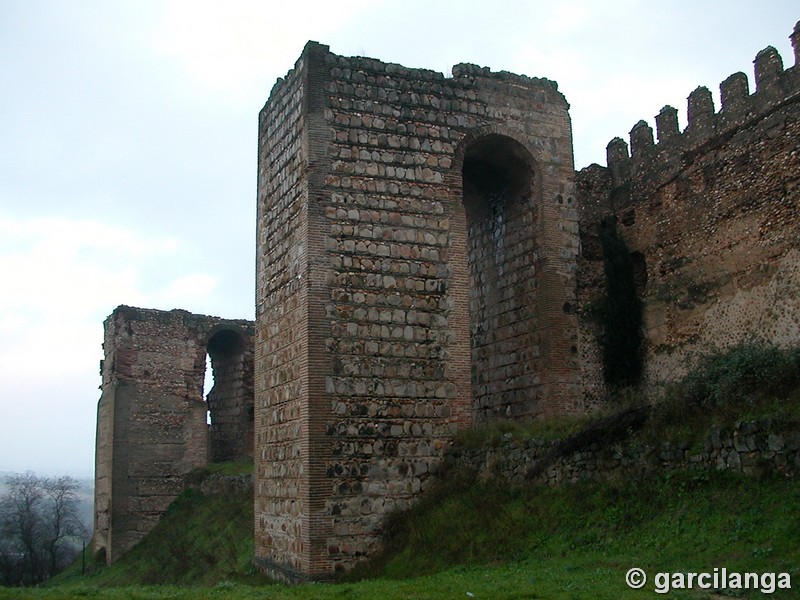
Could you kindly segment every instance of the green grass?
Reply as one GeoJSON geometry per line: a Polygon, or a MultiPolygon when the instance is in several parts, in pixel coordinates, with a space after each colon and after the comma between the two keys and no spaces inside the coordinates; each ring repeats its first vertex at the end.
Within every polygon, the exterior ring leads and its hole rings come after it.
{"type": "Polygon", "coordinates": [[[190,474],[194,480],[199,481],[209,475],[237,476],[244,475],[252,475],[254,470],[254,465],[252,460],[235,461],[218,463],[211,463],[202,468],[196,469],[190,474]]]}
{"type": "MultiPolygon", "coordinates": [[[[35,589],[0,589],[0,600],[68,600],[82,598],[134,599],[365,599],[536,598],[557,600],[662,598],[654,590],[652,579],[659,572],[708,572],[723,567],[735,572],[789,572],[795,589],[769,595],[776,598],[800,598],[800,481],[770,476],[756,478],[718,472],[672,472],[651,479],[579,484],[553,488],[532,484],[514,487],[498,481],[484,481],[453,468],[408,512],[393,515],[385,522],[387,551],[359,568],[340,584],[311,584],[293,587],[267,583],[251,569],[253,508],[250,494],[238,492],[209,496],[190,490],[179,498],[156,529],[121,561],[82,577],[75,569],[59,578],[55,586],[35,589]],[[644,590],[629,590],[624,581],[625,573],[633,566],[644,569],[651,579],[644,590]]],[[[708,431],[709,425],[728,426],[741,419],[768,418],[794,427],[800,420],[800,351],[773,354],[769,348],[745,347],[707,356],[685,380],[669,388],[659,409],[652,412],[644,428],[634,434],[633,444],[652,439],[681,439],[708,431]]],[[[515,438],[536,435],[547,440],[574,434],[587,424],[585,418],[551,423],[497,424],[461,437],[459,444],[496,445],[509,433],[515,438]]],[[[678,590],[667,595],[672,598],[700,599],[712,597],[702,592],[678,590]]],[[[757,598],[758,592],[730,590],[728,597],[757,598]]],[[[222,473],[239,474],[248,470],[240,465],[217,468],[222,473]]]]}
{"type": "MultiPolygon", "coordinates": [[[[77,598],[144,599],[260,598],[291,599],[381,598],[396,599],[493,598],[603,599],[661,597],[652,592],[629,590],[623,581],[626,570],[637,565],[649,573],[696,570],[704,571],[725,565],[729,570],[761,572],[790,571],[794,582],[800,582],[800,482],[775,479],[753,480],[727,474],[677,474],[645,482],[628,481],[610,485],[584,484],[554,488],[532,486],[513,490],[495,483],[470,483],[460,478],[445,485],[410,512],[395,518],[393,540],[399,551],[385,558],[375,579],[331,585],[316,584],[293,587],[274,585],[246,585],[241,577],[248,572],[249,555],[232,552],[230,578],[211,581],[212,562],[202,563],[208,574],[193,561],[203,561],[202,554],[186,553],[180,561],[170,556],[177,541],[165,541],[187,527],[186,511],[189,507],[197,518],[224,507],[213,499],[185,495],[163,522],[167,525],[118,564],[86,578],[73,578],[57,587],[26,590],[0,590],[0,598],[62,600],[77,598]],[[181,587],[141,585],[145,581],[188,568],[181,587]]],[[[800,598],[796,592],[772,594],[777,598],[800,598]]],[[[682,592],[669,597],[699,598],[703,595],[682,592]]]]}
{"type": "MultiPolygon", "coordinates": [[[[659,441],[682,441],[697,443],[708,434],[710,427],[732,428],[737,422],[769,418],[779,427],[795,430],[800,424],[800,347],[782,349],[758,343],[741,345],[724,351],[718,350],[694,358],[694,367],[682,380],[664,387],[660,392],[662,397],[649,418],[642,435],[643,441],[653,443],[659,441]]],[[[640,400],[644,402],[649,399],[644,397],[640,400]]]]}
{"type": "MultiPolygon", "coordinates": [[[[79,598],[138,599],[339,599],[415,599],[476,598],[611,599],[661,597],[652,591],[628,590],[623,576],[633,565],[644,569],[652,576],[658,572],[712,571],[714,567],[753,572],[790,572],[794,583],[800,582],[800,482],[774,478],[756,480],[726,473],[673,473],[653,480],[579,485],[550,488],[534,485],[511,489],[496,482],[479,482],[454,474],[409,512],[393,517],[389,542],[396,550],[374,562],[370,580],[293,587],[247,584],[249,557],[244,555],[226,578],[208,562],[206,577],[195,573],[179,582],[182,586],[145,586],[134,578],[171,576],[201,558],[190,552],[181,565],[173,564],[165,537],[181,535],[193,518],[204,518],[223,507],[216,498],[185,495],[162,523],[167,524],[121,562],[90,577],[71,579],[52,589],[0,590],[0,598],[60,600],[79,598]],[[166,561],[159,571],[154,565],[166,561]]],[[[683,591],[669,595],[675,598],[704,598],[701,593],[683,591]]],[[[798,598],[800,593],[778,591],[774,598],[798,598]]]]}
{"type": "Polygon", "coordinates": [[[89,574],[82,577],[80,561],[50,583],[58,585],[71,584],[77,581],[82,585],[101,587],[142,584],[214,585],[222,581],[267,581],[254,573],[251,564],[253,552],[253,508],[252,495],[246,492],[230,491],[206,496],[196,489],[190,488],[183,492],[173,503],[165,516],[148,536],[121,560],[110,567],[89,558],[89,574]]]}
{"type": "MultiPolygon", "coordinates": [[[[56,589],[0,590],[0,598],[62,600],[77,598],[143,599],[366,599],[537,598],[559,600],[590,599],[635,599],[660,597],[650,585],[646,590],[629,590],[623,576],[633,565],[645,569],[651,577],[658,572],[708,571],[723,566],[731,570],[758,572],[789,572],[797,588],[800,580],[800,482],[769,478],[757,481],[724,473],[700,474],[679,473],[648,481],[629,481],[608,485],[584,484],[554,488],[531,486],[512,490],[496,483],[475,483],[459,477],[447,482],[410,512],[395,518],[392,540],[399,550],[383,560],[378,577],[358,582],[290,587],[275,585],[248,585],[226,581],[203,587],[197,579],[190,587],[129,585],[107,588],[98,584],[100,575],[65,583],[56,589]]],[[[669,598],[704,598],[703,593],[678,591],[669,598]]],[[[799,598],[798,590],[771,594],[776,598],[799,598]]],[[[175,510],[166,521],[181,514],[175,510]]]]}
{"type": "Polygon", "coordinates": [[[730,568],[796,568],[800,563],[797,540],[800,533],[800,518],[794,510],[800,500],[800,484],[778,480],[755,482],[743,478],[716,474],[705,477],[681,473],[658,481],[631,481],[608,485],[584,484],[556,489],[535,487],[512,491],[499,486],[475,485],[460,499],[438,505],[411,529],[408,541],[400,554],[388,563],[385,573],[403,575],[432,570],[450,563],[483,564],[510,558],[525,561],[570,559],[576,555],[606,566],[634,564],[668,570],[705,569],[723,559],[730,568]],[[757,548],[772,548],[771,553],[757,555],[750,551],[757,548]],[[466,524],[463,528],[448,527],[447,522],[466,524]],[[503,509],[487,517],[486,508],[503,509]],[[438,566],[430,557],[440,557],[438,566]]]}

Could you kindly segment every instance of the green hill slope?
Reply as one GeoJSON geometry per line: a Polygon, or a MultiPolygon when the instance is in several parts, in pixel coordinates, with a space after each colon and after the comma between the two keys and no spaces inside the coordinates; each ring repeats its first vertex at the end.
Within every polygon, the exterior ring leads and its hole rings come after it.
{"type": "MultiPolygon", "coordinates": [[[[623,482],[609,485],[585,484],[556,488],[531,487],[512,490],[496,484],[454,480],[440,487],[414,510],[393,520],[393,552],[372,565],[371,580],[332,585],[279,586],[255,582],[250,574],[251,537],[247,497],[217,497],[188,492],[179,499],[153,534],[119,563],[83,578],[73,577],[50,589],[0,590],[0,598],[65,600],[75,598],[168,598],[176,600],[201,598],[318,599],[351,598],[365,599],[524,598],[573,599],[662,597],[653,593],[657,572],[713,572],[714,568],[757,573],[788,572],[795,590],[775,590],[774,598],[799,598],[800,581],[800,482],[768,478],[758,481],[728,474],[702,476],[681,474],[648,482],[623,482]],[[646,591],[628,589],[624,577],[631,567],[643,568],[652,580],[646,591]]],[[[677,590],[670,598],[708,598],[707,594],[677,590]]],[[[732,597],[756,598],[754,592],[734,589],[727,592],[732,597]]]]}
{"type": "MultiPolygon", "coordinates": [[[[648,479],[566,485],[555,489],[531,483],[512,487],[500,481],[483,481],[454,468],[411,511],[393,516],[386,524],[387,552],[351,574],[349,583],[289,587],[264,583],[251,570],[253,515],[251,494],[240,490],[208,495],[192,489],[182,495],[147,539],[112,567],[102,567],[82,578],[74,569],[50,589],[0,591],[0,599],[142,598],[383,599],[506,598],[581,599],[658,598],[668,582],[672,598],[760,597],[760,592],[721,580],[718,591],[675,589],[676,581],[658,574],[698,572],[757,573],[759,588],[769,591],[769,573],[785,574],[794,589],[781,590],[773,578],[774,598],[800,598],[800,481],[765,472],[758,478],[719,472],[671,472],[648,479]],[[629,589],[624,577],[632,567],[642,568],[650,578],[644,589],[629,589]]],[[[642,440],[691,438],[712,424],[720,425],[737,419],[767,416],[795,428],[800,414],[800,351],[760,358],[749,349],[710,358],[681,384],[668,392],[667,398],[636,435],[642,440]]],[[[464,443],[489,444],[497,435],[497,429],[471,434],[464,443]]],[[[572,433],[583,423],[559,423],[560,431],[572,433]]],[[[547,436],[557,436],[552,424],[545,424],[547,436]]]]}

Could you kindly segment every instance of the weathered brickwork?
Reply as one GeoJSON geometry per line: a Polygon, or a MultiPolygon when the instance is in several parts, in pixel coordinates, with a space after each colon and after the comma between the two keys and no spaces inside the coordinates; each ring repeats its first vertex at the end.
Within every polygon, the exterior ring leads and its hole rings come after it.
{"type": "Polygon", "coordinates": [[[220,329],[208,338],[207,347],[214,383],[206,399],[211,418],[209,448],[209,458],[211,462],[223,462],[240,460],[244,457],[252,457],[254,436],[253,377],[252,324],[249,324],[246,335],[242,335],[239,326],[235,329],[220,329]]]}
{"type": "MultiPolygon", "coordinates": [[[[656,118],[658,143],[654,142],[652,128],[640,121],[630,133],[631,157],[626,143],[617,138],[608,145],[608,169],[594,165],[577,174],[582,214],[581,303],[585,310],[602,294],[602,256],[595,232],[600,218],[616,215],[619,229],[642,268],[642,293],[645,309],[647,381],[655,383],[680,377],[689,357],[696,351],[754,340],[766,340],[783,346],[800,340],[800,144],[800,66],[784,69],[779,54],[769,47],[755,57],[756,91],[749,94],[747,76],[737,72],[721,84],[722,109],[715,113],[710,91],[700,87],[689,95],[687,128],[679,132],[676,109],[666,106],[656,118]]],[[[587,319],[582,328],[582,358],[585,389],[603,395],[596,343],[596,324],[587,319]]],[[[797,54],[799,29],[792,38],[797,54]]]]}
{"type": "Polygon", "coordinates": [[[252,408],[253,322],[232,321],[175,310],[168,312],[120,306],[105,321],[105,358],[101,366],[102,394],[98,407],[95,483],[95,550],[105,549],[107,560],[112,563],[144,537],[183,488],[185,475],[194,468],[206,465],[211,457],[224,460],[244,459],[252,450],[252,408]],[[208,404],[202,399],[207,350],[210,354],[215,374],[215,384],[208,404]],[[211,410],[211,426],[207,425],[207,413],[211,410]]]}
{"type": "Polygon", "coordinates": [[[350,567],[380,546],[380,523],[387,512],[407,505],[426,485],[456,431],[478,420],[499,416],[542,416],[574,411],[580,395],[577,356],[577,318],[569,307],[575,304],[575,258],[578,248],[570,127],[566,103],[554,83],[458,64],[450,77],[364,58],[344,58],[310,42],[293,72],[277,84],[260,118],[258,317],[259,338],[256,351],[257,561],[270,574],[288,579],[325,578],[350,567]]]}
{"type": "MultiPolygon", "coordinates": [[[[680,132],[675,108],[665,107],[656,118],[657,144],[650,126],[641,121],[631,130],[630,145],[617,138],[607,148],[608,164],[574,172],[569,107],[554,82],[463,64],[454,66],[451,77],[367,58],[336,56],[325,46],[309,41],[294,69],[277,82],[259,117],[256,323],[121,307],[107,319],[102,395],[98,409],[95,542],[113,561],[145,535],[185,483],[186,472],[209,461],[254,456],[255,563],[270,576],[289,581],[329,579],[379,549],[384,515],[409,505],[439,472],[456,432],[477,423],[496,418],[542,418],[594,410],[606,400],[597,308],[606,291],[598,224],[612,217],[632,256],[636,289],[644,305],[645,380],[653,385],[678,377],[692,352],[758,338],[786,346],[800,341],[800,55],[800,23],[794,32],[795,66],[787,70],[771,47],[756,56],[754,94],[744,74],[736,73],[721,84],[722,107],[716,113],[709,90],[700,87],[689,96],[688,126],[680,132]],[[217,380],[206,404],[201,400],[206,352],[217,380]]],[[[567,457],[539,476],[555,482],[650,466],[747,469],[766,460],[787,473],[798,465],[796,436],[783,437],[758,425],[714,436],[703,452],[682,448],[588,450],[567,457]]],[[[511,449],[510,480],[542,458],[547,445],[533,443],[511,449]]],[[[489,454],[464,458],[490,463],[489,454]]]]}
{"type": "Polygon", "coordinates": [[[255,492],[256,528],[255,555],[265,561],[277,564],[276,556],[286,557],[280,567],[293,571],[307,570],[308,564],[302,562],[304,542],[300,534],[308,531],[309,491],[304,463],[308,458],[308,407],[301,402],[307,391],[309,339],[308,332],[308,239],[308,180],[303,176],[308,154],[307,142],[303,137],[305,90],[302,84],[307,66],[300,60],[293,74],[274,86],[270,113],[262,113],[259,122],[259,148],[257,262],[257,310],[258,336],[255,348],[256,376],[256,477],[255,492]]]}

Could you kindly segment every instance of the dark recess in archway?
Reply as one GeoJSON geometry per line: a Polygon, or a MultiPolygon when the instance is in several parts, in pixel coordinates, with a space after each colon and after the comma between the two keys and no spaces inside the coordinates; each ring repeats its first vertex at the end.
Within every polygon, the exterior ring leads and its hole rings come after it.
{"type": "Polygon", "coordinates": [[[540,354],[536,329],[536,244],[533,196],[534,171],[532,158],[523,146],[511,138],[492,134],[478,139],[467,148],[462,168],[464,205],[467,219],[467,249],[469,280],[471,363],[474,413],[478,420],[499,416],[514,417],[537,412],[537,379],[535,362],[540,354]]]}
{"type": "Polygon", "coordinates": [[[211,462],[222,462],[240,460],[252,455],[253,439],[253,411],[252,390],[247,384],[246,374],[248,355],[245,340],[239,332],[229,329],[222,329],[214,334],[209,340],[207,349],[213,373],[214,384],[207,396],[207,400],[210,414],[210,431],[209,458],[211,462]]]}

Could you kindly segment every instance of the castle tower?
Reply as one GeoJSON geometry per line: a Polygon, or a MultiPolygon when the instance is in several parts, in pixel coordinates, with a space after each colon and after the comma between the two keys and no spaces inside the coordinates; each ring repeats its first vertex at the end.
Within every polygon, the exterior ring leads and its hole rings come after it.
{"type": "Polygon", "coordinates": [[[118,306],[104,323],[104,359],[101,363],[102,394],[98,403],[95,465],[94,552],[104,551],[108,563],[115,562],[146,536],[185,487],[187,474],[209,463],[248,459],[253,454],[253,322],[193,314],[183,310],[166,311],[118,306]],[[204,400],[203,389],[207,357],[213,372],[213,387],[204,400]]]}
{"type": "Polygon", "coordinates": [[[406,507],[430,480],[454,434],[478,421],[495,418],[551,416],[575,411],[580,394],[575,306],[575,271],[578,237],[569,107],[554,82],[458,64],[450,77],[361,57],[345,58],[330,53],[328,47],[309,41],[293,70],[275,85],[259,120],[257,260],[257,331],[255,351],[255,560],[266,573],[285,580],[327,579],[378,549],[383,517],[393,509],[406,507]]]}

